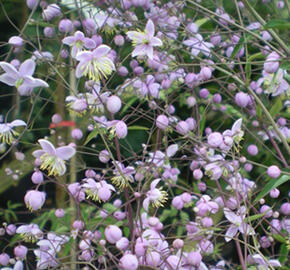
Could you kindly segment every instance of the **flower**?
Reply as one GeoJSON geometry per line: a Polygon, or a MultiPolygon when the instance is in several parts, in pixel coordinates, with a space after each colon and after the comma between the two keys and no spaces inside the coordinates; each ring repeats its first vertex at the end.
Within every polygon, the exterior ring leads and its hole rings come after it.
{"type": "Polygon", "coordinates": [[[210,56],[210,48],[214,47],[211,43],[203,41],[203,37],[199,34],[196,34],[195,36],[187,40],[183,41],[183,44],[191,48],[191,53],[193,56],[197,56],[200,52],[206,56],[210,56]]]}
{"type": "Polygon", "coordinates": [[[10,144],[13,142],[14,138],[14,136],[18,136],[19,134],[15,131],[13,129],[14,127],[21,126],[26,126],[26,124],[24,121],[20,120],[15,120],[10,123],[8,123],[0,124],[0,142],[10,144]]]}
{"type": "Polygon", "coordinates": [[[72,47],[71,55],[75,58],[79,52],[81,52],[84,47],[87,49],[93,49],[97,46],[96,45],[95,41],[89,38],[86,38],[82,32],[80,31],[76,31],[74,35],[72,36],[65,37],[62,41],[62,43],[63,43],[71,47],[72,47]]]}
{"type": "Polygon", "coordinates": [[[248,224],[244,222],[244,220],[246,216],[246,210],[245,206],[242,206],[237,212],[236,214],[229,209],[228,208],[224,208],[224,213],[226,218],[232,223],[226,232],[225,239],[226,242],[229,242],[237,233],[239,231],[243,234],[252,235],[255,233],[254,229],[248,224]]]}
{"type": "Polygon", "coordinates": [[[150,189],[146,194],[146,198],[143,202],[143,206],[146,211],[148,212],[150,202],[153,206],[157,208],[161,206],[161,208],[166,201],[167,201],[168,197],[167,192],[162,190],[162,188],[156,188],[161,179],[156,179],[151,183],[150,188],[150,189]]]}
{"type": "Polygon", "coordinates": [[[53,145],[53,144],[48,141],[44,139],[37,140],[40,144],[43,150],[37,150],[33,152],[33,156],[40,159],[42,163],[41,164],[40,169],[44,170],[48,169],[48,175],[60,176],[64,174],[66,171],[65,160],[67,160],[71,158],[75,153],[76,152],[74,148],[70,146],[64,146],[56,148],[53,145]]]}
{"type": "Polygon", "coordinates": [[[21,234],[22,238],[27,242],[34,242],[38,239],[41,239],[43,235],[42,231],[40,230],[38,225],[33,223],[28,225],[23,225],[17,228],[16,233],[21,234]]]}
{"type": "Polygon", "coordinates": [[[105,181],[96,182],[95,180],[91,178],[88,178],[83,181],[85,182],[82,186],[86,193],[88,199],[91,198],[95,201],[100,201],[98,202],[104,201],[108,201],[111,196],[112,192],[110,191],[115,191],[115,188],[111,185],[109,184],[105,181]]]}
{"type": "Polygon", "coordinates": [[[40,79],[33,78],[32,76],[35,70],[35,65],[36,67],[35,61],[31,59],[27,59],[27,60],[23,62],[20,66],[18,70],[12,65],[8,63],[4,62],[0,62],[0,67],[6,72],[0,76],[0,81],[10,86],[15,86],[18,90],[19,94],[22,96],[26,96],[31,94],[32,90],[36,87],[49,87],[49,85],[44,81],[40,79]]]}
{"type": "Polygon", "coordinates": [[[131,31],[127,32],[127,34],[128,38],[132,40],[133,45],[135,48],[132,53],[132,57],[146,55],[151,61],[153,58],[153,47],[158,46],[162,46],[162,41],[158,38],[154,37],[155,28],[153,22],[149,19],[146,25],[145,30],[144,32],[140,31],[131,31]]]}
{"type": "Polygon", "coordinates": [[[125,167],[121,162],[116,161],[116,167],[114,171],[115,176],[113,178],[112,176],[111,182],[112,180],[113,184],[120,188],[123,188],[127,186],[128,184],[128,182],[133,182],[134,180],[133,175],[135,172],[135,171],[134,167],[130,166],[125,167]]]}
{"type": "Polygon", "coordinates": [[[115,65],[111,59],[108,55],[111,49],[111,48],[105,45],[101,45],[92,51],[84,51],[77,54],[76,59],[79,63],[76,69],[76,77],[79,78],[83,76],[88,76],[92,80],[99,82],[101,77],[107,78],[107,76],[111,74],[114,69],[115,71],[115,65]]]}

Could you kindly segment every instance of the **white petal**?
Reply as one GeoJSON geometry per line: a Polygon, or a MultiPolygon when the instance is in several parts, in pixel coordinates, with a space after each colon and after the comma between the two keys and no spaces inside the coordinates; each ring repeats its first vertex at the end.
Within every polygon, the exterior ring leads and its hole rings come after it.
{"type": "Polygon", "coordinates": [[[37,141],[40,143],[40,144],[43,150],[48,153],[52,155],[56,155],[56,151],[54,145],[50,142],[49,141],[44,139],[41,139],[37,141]]]}

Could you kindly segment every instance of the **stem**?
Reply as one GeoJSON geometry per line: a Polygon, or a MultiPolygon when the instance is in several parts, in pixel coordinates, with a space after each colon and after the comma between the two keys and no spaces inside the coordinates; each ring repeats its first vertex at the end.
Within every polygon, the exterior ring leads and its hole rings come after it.
{"type": "Polygon", "coordinates": [[[242,269],[242,270],[246,270],[246,267],[242,253],[241,247],[239,242],[236,238],[235,241],[235,242],[239,258],[242,269]]]}

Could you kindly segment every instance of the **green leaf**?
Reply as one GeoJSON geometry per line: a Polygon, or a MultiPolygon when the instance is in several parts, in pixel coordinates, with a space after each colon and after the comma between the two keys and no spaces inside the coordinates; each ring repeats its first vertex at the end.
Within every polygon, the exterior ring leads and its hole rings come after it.
{"type": "Polygon", "coordinates": [[[262,58],[263,59],[266,57],[261,53],[257,53],[252,55],[247,59],[247,62],[245,66],[245,69],[247,82],[249,82],[251,78],[251,67],[252,63],[251,63],[253,60],[258,58],[258,59],[262,58]]]}
{"type": "Polygon", "coordinates": [[[285,30],[290,29],[290,21],[288,20],[278,19],[274,19],[270,21],[264,25],[264,29],[269,29],[274,28],[282,30],[285,30]]]}
{"type": "Polygon", "coordinates": [[[99,132],[96,128],[95,130],[92,131],[88,136],[84,144],[85,145],[87,145],[92,139],[96,138],[99,132]]]}
{"type": "Polygon", "coordinates": [[[258,214],[245,218],[245,222],[248,223],[246,222],[251,222],[258,219],[262,218],[267,212],[266,210],[266,212],[259,214],[258,214]]]}
{"type": "Polygon", "coordinates": [[[128,127],[128,130],[149,130],[149,128],[141,126],[135,126],[137,125],[128,127]]]}
{"type": "Polygon", "coordinates": [[[282,264],[286,262],[288,257],[288,251],[287,246],[286,244],[282,244],[280,250],[279,255],[280,253],[279,260],[281,264],[282,264]]]}
{"type": "Polygon", "coordinates": [[[195,21],[194,23],[199,27],[201,26],[210,20],[210,18],[206,17],[195,21]]]}
{"type": "Polygon", "coordinates": [[[274,239],[282,243],[286,243],[286,239],[282,236],[278,234],[274,234],[272,235],[274,239]]]}
{"type": "Polygon", "coordinates": [[[270,113],[273,118],[280,112],[283,107],[283,102],[282,104],[281,98],[277,97],[273,106],[271,106],[270,113]]]}
{"type": "Polygon", "coordinates": [[[254,201],[254,203],[258,202],[258,201],[269,193],[272,189],[276,188],[281,185],[285,183],[289,180],[290,180],[290,176],[286,175],[282,175],[278,180],[274,179],[268,182],[262,190],[258,195],[254,201]]]}

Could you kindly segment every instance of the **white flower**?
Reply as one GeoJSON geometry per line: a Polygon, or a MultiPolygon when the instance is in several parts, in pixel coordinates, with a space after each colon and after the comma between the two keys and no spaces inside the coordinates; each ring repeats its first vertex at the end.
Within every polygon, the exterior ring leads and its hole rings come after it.
{"type": "Polygon", "coordinates": [[[7,143],[7,144],[11,144],[13,142],[14,138],[14,137],[20,135],[15,131],[13,129],[14,127],[21,126],[26,126],[26,124],[24,121],[20,120],[14,120],[13,122],[9,123],[0,124],[0,142],[7,143]]]}

